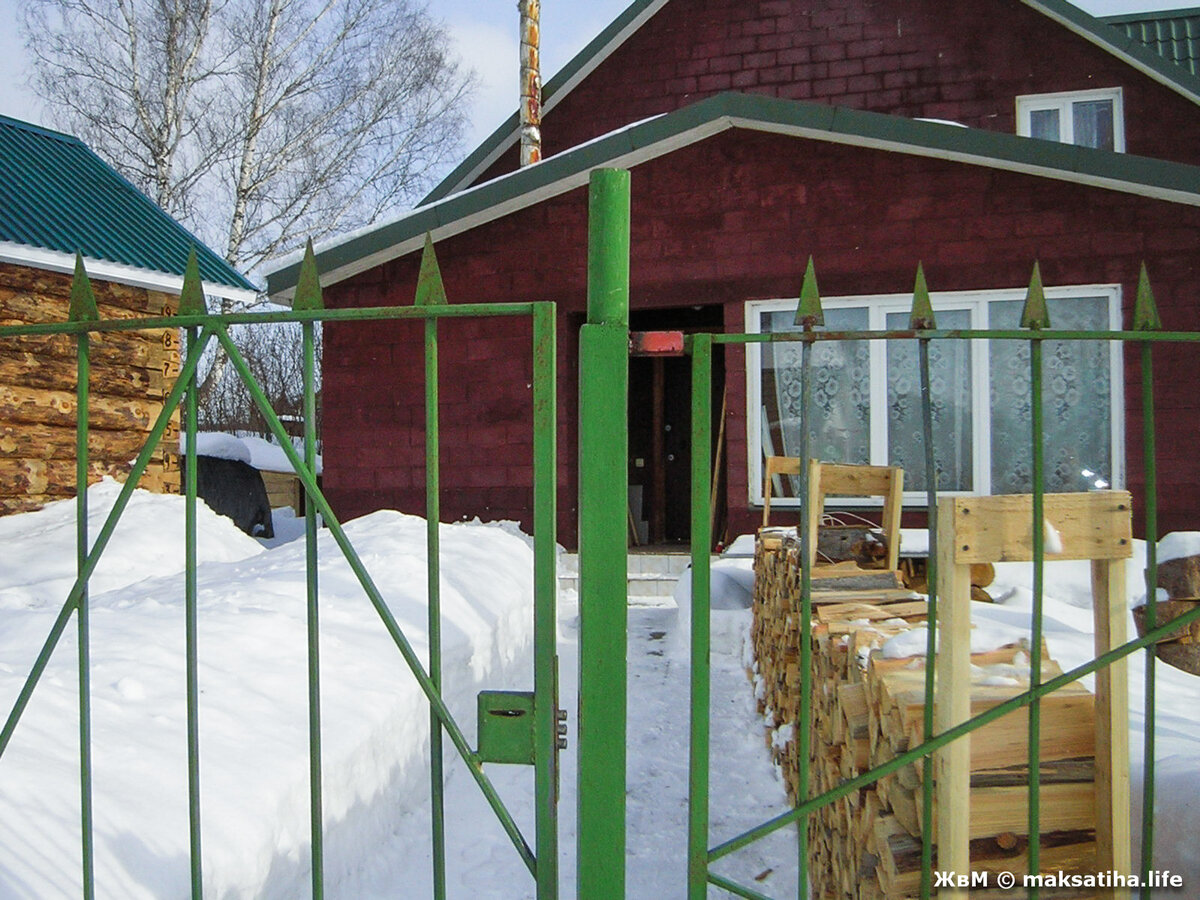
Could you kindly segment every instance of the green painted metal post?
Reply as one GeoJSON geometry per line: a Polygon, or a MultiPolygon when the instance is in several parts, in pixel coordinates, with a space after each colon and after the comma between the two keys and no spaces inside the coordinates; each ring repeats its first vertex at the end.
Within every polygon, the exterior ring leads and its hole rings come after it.
{"type": "MultiPolygon", "coordinates": [[[[424,324],[426,525],[428,662],[430,680],[439,692],[442,684],[442,660],[440,582],[440,445],[438,325],[436,318],[428,318],[424,324]]],[[[444,772],[443,736],[440,722],[431,708],[430,713],[430,754],[432,879],[434,900],[444,900],[446,891],[444,772]]],[[[448,303],[431,235],[427,233],[421,261],[414,303],[415,307],[444,306],[448,303]]]]}
{"type": "MultiPolygon", "coordinates": [[[[937,471],[934,444],[932,381],[930,368],[929,339],[922,336],[918,341],[918,365],[920,388],[927,512],[927,547],[937,548],[937,471]]],[[[934,736],[935,665],[937,642],[937,553],[929,552],[927,564],[927,632],[923,724],[923,740],[927,742],[934,736]]],[[[921,900],[929,900],[932,894],[934,770],[934,761],[931,755],[923,758],[922,811],[922,857],[920,894],[921,900]]],[[[936,320],[922,266],[919,262],[914,287],[914,298],[909,327],[916,332],[936,329],[936,320]]]]}
{"type": "MultiPolygon", "coordinates": [[[[1044,510],[1044,421],[1043,398],[1043,346],[1038,332],[1051,326],[1039,266],[1035,261],[1021,320],[1021,327],[1033,330],[1030,340],[1032,507],[1033,590],[1030,650],[1030,690],[1036,690],[1042,681],[1042,653],[1045,537],[1044,510]]],[[[1031,838],[1040,834],[1040,751],[1041,717],[1040,700],[1035,696],[1029,707],[1028,734],[1028,833],[1031,837],[1028,846],[1028,872],[1039,872],[1040,841],[1031,838]]],[[[1028,900],[1036,900],[1040,893],[1036,884],[1028,888],[1028,900]]]]}
{"type": "MultiPolygon", "coordinates": [[[[189,820],[189,863],[192,900],[201,900],[203,894],[201,832],[199,729],[198,706],[198,648],[197,511],[198,469],[196,439],[198,428],[198,382],[195,367],[191,367],[186,381],[187,391],[184,403],[186,445],[183,489],[185,496],[185,653],[189,820]]],[[[196,252],[194,247],[190,252],[179,302],[179,314],[195,315],[207,312],[196,252]]],[[[186,328],[187,341],[185,351],[190,359],[201,351],[198,345],[198,328],[186,328]]]]}
{"type": "MultiPolygon", "coordinates": [[[[88,332],[77,334],[76,493],[77,577],[84,579],[77,612],[81,827],[81,844],[83,897],[94,897],[94,866],[90,686],[90,626],[87,578],[84,573],[88,554],[88,456],[90,357],[90,338],[88,332]]],[[[99,317],[96,303],[81,257],[77,254],[69,308],[69,320],[74,321],[96,321],[99,317]]]]}
{"type": "Polygon", "coordinates": [[[711,451],[712,335],[700,334],[692,338],[691,525],[691,624],[689,750],[688,869],[688,900],[704,900],[707,894],[708,873],[709,797],[711,638],[710,628],[711,584],[710,562],[711,530],[709,514],[711,451]]]}
{"type": "MultiPolygon", "coordinates": [[[[1157,626],[1157,544],[1158,538],[1156,440],[1152,344],[1147,342],[1141,345],[1141,392],[1143,423],[1143,453],[1146,558],[1145,578],[1146,598],[1145,631],[1153,631],[1157,626]]],[[[1140,873],[1143,885],[1149,883],[1149,872],[1153,867],[1156,764],[1156,651],[1149,648],[1145,655],[1143,778],[1140,873]]],[[[1152,332],[1163,328],[1144,261],[1140,270],[1132,324],[1135,331],[1152,332]]],[[[1141,900],[1149,900],[1151,890],[1144,886],[1140,892],[1141,900]]]]}
{"type": "Polygon", "coordinates": [[[626,753],[627,523],[628,386],[630,175],[622,170],[593,171],[589,189],[588,318],[580,333],[580,490],[579,523],[580,579],[580,656],[578,716],[577,894],[587,900],[625,897],[626,753]]]}
{"type": "Polygon", "coordinates": [[[535,805],[536,900],[554,900],[558,894],[557,796],[558,792],[558,702],[556,526],[557,512],[557,399],[556,395],[557,343],[555,306],[549,302],[537,306],[533,316],[534,548],[534,655],[535,805]]]}
{"type": "MultiPolygon", "coordinates": [[[[306,578],[306,609],[310,803],[311,887],[313,900],[321,900],[324,888],[323,797],[320,673],[318,546],[316,508],[310,501],[305,503],[306,578]]],[[[306,321],[301,324],[302,335],[304,446],[304,464],[314,477],[316,472],[316,427],[317,417],[315,393],[316,354],[315,349],[315,322],[306,321]]],[[[323,302],[313,247],[310,239],[307,243],[292,307],[297,310],[322,310],[323,302]]]]}

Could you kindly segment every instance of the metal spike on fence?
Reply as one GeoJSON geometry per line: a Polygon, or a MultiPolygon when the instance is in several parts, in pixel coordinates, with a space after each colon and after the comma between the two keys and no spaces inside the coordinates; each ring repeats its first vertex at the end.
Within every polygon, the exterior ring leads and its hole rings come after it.
{"type": "Polygon", "coordinates": [[[794,323],[807,329],[820,325],[824,325],[824,320],[816,278],[813,260],[810,254],[805,273],[794,323]]]}
{"type": "Polygon", "coordinates": [[[305,251],[298,277],[297,284],[293,298],[292,308],[296,310],[318,310],[324,308],[323,298],[319,280],[319,275],[311,238],[307,241],[305,251]]]}
{"type": "Polygon", "coordinates": [[[1025,300],[1020,323],[1021,328],[1040,329],[1050,328],[1050,320],[1039,265],[1035,260],[1030,283],[1025,300]]]}
{"type": "Polygon", "coordinates": [[[434,249],[431,233],[427,233],[421,261],[414,304],[416,306],[428,306],[447,305],[448,301],[434,249]]]}
{"type": "Polygon", "coordinates": [[[99,319],[98,307],[90,281],[85,269],[81,254],[77,252],[74,275],[70,295],[68,315],[69,321],[95,321],[99,319]]]}
{"type": "Polygon", "coordinates": [[[1133,314],[1133,331],[1153,331],[1162,330],[1163,326],[1156,304],[1151,287],[1146,266],[1143,260],[1141,266],[1133,314]]]}
{"type": "Polygon", "coordinates": [[[207,313],[207,307],[200,274],[196,249],[193,245],[188,258],[179,303],[179,315],[203,315],[207,313]]]}
{"type": "Polygon", "coordinates": [[[936,328],[936,321],[922,265],[919,261],[914,288],[913,303],[910,318],[910,329],[915,330],[931,330],[936,328]]]}

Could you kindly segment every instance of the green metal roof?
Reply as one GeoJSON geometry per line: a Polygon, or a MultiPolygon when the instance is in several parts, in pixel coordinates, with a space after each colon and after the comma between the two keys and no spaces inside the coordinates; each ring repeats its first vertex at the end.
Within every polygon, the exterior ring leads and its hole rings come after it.
{"type": "MultiPolygon", "coordinates": [[[[332,284],[419,248],[427,231],[437,239],[459,233],[586,184],[591,169],[603,166],[632,167],[733,128],[929,157],[1089,185],[1200,207],[1200,167],[1018,136],[811,103],[736,93],[725,93],[614,132],[511,173],[421,207],[396,220],[326,246],[316,256],[322,284],[332,284]]],[[[268,294],[285,299],[296,286],[299,260],[286,262],[267,274],[268,294]]]]}
{"type": "Polygon", "coordinates": [[[0,241],[42,251],[71,255],[81,253],[86,259],[182,278],[191,248],[196,247],[201,276],[207,285],[253,293],[256,286],[202,243],[95,154],[80,139],[0,115],[0,241]]]}
{"type": "Polygon", "coordinates": [[[1181,67],[1193,76],[1200,76],[1200,8],[1192,8],[1104,17],[1104,21],[1129,36],[1160,56],[1181,67]]]}
{"type": "MultiPolygon", "coordinates": [[[[1144,40],[1125,28],[1121,20],[1169,18],[1173,21],[1200,15],[1200,10],[1182,10],[1098,19],[1084,12],[1066,0],[1019,0],[1026,5],[1200,105],[1200,76],[1192,66],[1181,65],[1181,57],[1173,55],[1177,42],[1168,47],[1165,42],[1144,40]]],[[[543,112],[547,112],[584,77],[666,4],[669,0],[633,0],[625,10],[546,83],[543,92],[543,112]]],[[[421,204],[432,203],[468,186],[506,149],[515,143],[519,134],[518,112],[507,119],[425,197],[421,204]]]]}

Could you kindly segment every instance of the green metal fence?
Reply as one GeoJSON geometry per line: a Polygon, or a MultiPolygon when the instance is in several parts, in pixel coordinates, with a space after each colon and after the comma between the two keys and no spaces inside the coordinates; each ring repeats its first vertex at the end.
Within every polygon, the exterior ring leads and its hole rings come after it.
{"type": "MultiPolygon", "coordinates": [[[[1163,331],[1143,268],[1130,332],[1052,330],[1036,265],[1019,330],[938,330],[923,273],[919,267],[908,331],[826,331],[811,260],[795,316],[799,332],[768,334],[696,334],[687,336],[686,351],[692,358],[691,679],[687,897],[702,900],[712,886],[737,897],[764,898],[760,892],[712,871],[712,864],[787,826],[798,827],[799,894],[807,894],[807,825],[810,814],[912,763],[924,766],[922,899],[932,894],[933,753],[1017,708],[1029,707],[1030,748],[1029,832],[1039,834],[1039,784],[1037,756],[1041,698],[1085,676],[1103,670],[1200,616],[1200,609],[1160,626],[1155,613],[1157,502],[1152,356],[1155,347],[1167,343],[1200,344],[1200,334],[1163,331]],[[1033,463],[1034,588],[1031,689],[940,733],[934,728],[934,665],[926,666],[923,743],[819,796],[804,795],[792,810],[714,844],[709,825],[711,527],[713,361],[715,348],[780,342],[801,343],[802,422],[810,422],[813,346],[824,341],[901,341],[916,344],[924,445],[924,466],[930,548],[937,546],[938,527],[929,348],[937,341],[964,340],[1023,343],[1029,347],[1032,417],[1029,456],[1033,463]],[[1110,341],[1140,351],[1147,546],[1148,628],[1143,637],[1125,643],[1060,676],[1041,681],[1042,583],[1045,552],[1041,523],[1044,487],[1042,348],[1046,341],[1110,341]]],[[[611,302],[591,303],[581,354],[584,389],[581,394],[581,709],[592,713],[603,696],[625,698],[624,672],[605,670],[605,661],[624,660],[626,632],[623,612],[613,615],[623,602],[625,511],[622,503],[606,504],[605,495],[623,486],[627,438],[624,408],[613,403],[628,387],[623,345],[628,343],[627,290],[608,280],[628,275],[628,182],[625,173],[597,172],[592,179],[591,247],[608,255],[608,266],[592,256],[589,289],[611,302]],[[604,387],[590,392],[589,377],[604,387]]],[[[579,898],[624,897],[624,716],[609,734],[590,734],[586,717],[581,714],[579,898]],[[584,810],[605,811],[609,821],[593,840],[584,842],[584,810]]],[[[802,566],[799,750],[801,791],[806,790],[812,708],[811,639],[812,601],[807,466],[801,466],[799,529],[802,566]]],[[[1141,873],[1144,883],[1153,861],[1155,655],[1146,653],[1146,711],[1141,873]]],[[[938,589],[936,554],[930,553],[927,659],[935,658],[938,589]]],[[[1038,872],[1038,841],[1029,842],[1029,871],[1038,872]]],[[[808,433],[803,429],[800,458],[808,458],[808,433]]]]}
{"type": "Polygon", "coordinates": [[[186,634],[186,697],[191,894],[198,899],[204,894],[201,855],[201,790],[197,616],[196,496],[197,366],[206,347],[215,342],[222,346],[294,469],[306,492],[308,711],[312,897],[324,896],[319,633],[320,591],[317,575],[317,531],[319,514],[429,704],[431,729],[432,874],[435,898],[446,896],[445,834],[447,827],[443,797],[442,742],[445,735],[480,789],[531,876],[538,900],[557,897],[558,867],[556,798],[559,725],[556,641],[556,313],[553,303],[447,305],[431,244],[426,247],[414,306],[332,310],[323,308],[315,262],[309,246],[291,311],[214,315],[206,311],[195,253],[189,261],[177,316],[102,321],[81,259],[77,261],[68,322],[0,327],[0,339],[33,335],[74,335],[77,347],[77,576],[0,731],[0,777],[4,776],[2,757],[59,642],[74,617],[78,633],[80,809],[83,897],[95,895],[94,870],[88,584],[119,520],[180,404],[186,433],[185,610],[180,626],[186,634]],[[484,770],[487,755],[472,746],[441,697],[441,636],[438,528],[439,511],[438,328],[443,319],[525,316],[532,320],[533,519],[534,529],[534,685],[530,747],[535,763],[535,832],[532,842],[523,834],[484,770]],[[425,323],[426,466],[429,663],[419,659],[318,485],[315,472],[316,443],[314,329],[318,323],[364,323],[403,319],[425,323]],[[186,354],[179,373],[111,511],[89,549],[87,517],[89,341],[92,334],[181,328],[187,333],[186,354]],[[231,325],[264,325],[299,322],[303,332],[305,433],[302,454],[296,450],[228,332],[231,325]]]}
{"type": "MultiPolygon", "coordinates": [[[[918,269],[909,331],[835,332],[816,330],[823,318],[811,261],[795,319],[802,332],[777,334],[700,334],[689,337],[688,348],[693,364],[692,565],[693,569],[690,848],[688,897],[704,898],[709,884],[741,897],[762,898],[763,894],[711,871],[711,864],[780,829],[795,824],[799,833],[799,882],[803,893],[807,880],[807,820],[813,812],[908,765],[924,765],[922,899],[931,896],[933,752],[1016,709],[1029,706],[1029,784],[1030,834],[1039,834],[1039,781],[1037,760],[1040,698],[1142,649],[1200,615],[1200,609],[1160,626],[1155,615],[1156,560],[1154,539],[1147,541],[1148,631],[1144,634],[1058,677],[1040,683],[1043,563],[1046,554],[1041,526],[1044,478],[1042,345],[1047,341],[1111,341],[1137,346],[1140,350],[1147,535],[1157,535],[1154,403],[1152,360],[1154,346],[1165,343],[1200,343],[1200,334],[1162,331],[1144,269],[1141,274],[1132,332],[1052,331],[1036,267],[1020,330],[937,330],[923,273],[918,269]],[[1031,686],[1028,691],[939,734],[933,729],[934,665],[926,666],[924,743],[818,796],[805,795],[793,810],[712,846],[708,826],[709,717],[709,626],[711,529],[708,508],[711,487],[712,405],[712,360],[714,347],[773,342],[802,343],[802,421],[811,421],[812,347],[822,341],[874,340],[916,342],[922,411],[929,547],[936,548],[938,528],[929,348],[934,341],[965,340],[1026,342],[1030,350],[1033,472],[1034,600],[1031,627],[1031,686]]],[[[807,792],[812,683],[811,637],[812,601],[808,500],[807,467],[801,466],[799,526],[801,570],[800,713],[796,726],[799,749],[801,790],[807,792]]],[[[1154,834],[1154,698],[1156,657],[1146,653],[1145,750],[1141,874],[1144,880],[1152,865],[1154,834]]],[[[935,659],[937,607],[936,553],[930,552],[927,660],[935,659]]],[[[1029,841],[1029,871],[1038,872],[1038,841],[1029,841]]],[[[807,428],[799,455],[807,459],[807,428]]]]}

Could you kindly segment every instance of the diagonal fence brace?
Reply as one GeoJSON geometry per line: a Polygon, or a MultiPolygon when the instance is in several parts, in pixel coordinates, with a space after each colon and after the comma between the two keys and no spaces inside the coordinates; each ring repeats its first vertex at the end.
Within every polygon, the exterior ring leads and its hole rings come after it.
{"type": "Polygon", "coordinates": [[[316,482],[315,477],[295,449],[241,354],[229,336],[224,325],[216,324],[216,335],[269,427],[305,488],[306,494],[318,509],[337,544],[444,728],[529,871],[536,875],[537,862],[534,854],[488,776],[483,772],[481,759],[470,748],[462,731],[450,712],[383,598],[316,482]]]}
{"type": "Polygon", "coordinates": [[[4,753],[19,721],[64,631],[72,613],[76,610],[86,588],[87,583],[107,545],[154,451],[182,398],[199,362],[202,351],[213,335],[212,330],[207,328],[201,334],[196,353],[191,355],[181,369],[143,448],[134,463],[123,487],[82,566],[40,652],[37,657],[0,734],[0,758],[4,753]]]}

